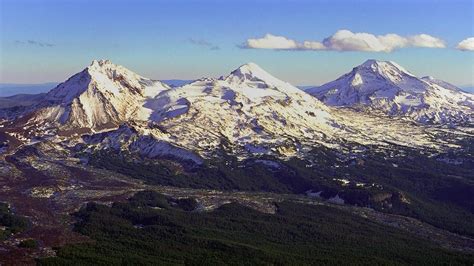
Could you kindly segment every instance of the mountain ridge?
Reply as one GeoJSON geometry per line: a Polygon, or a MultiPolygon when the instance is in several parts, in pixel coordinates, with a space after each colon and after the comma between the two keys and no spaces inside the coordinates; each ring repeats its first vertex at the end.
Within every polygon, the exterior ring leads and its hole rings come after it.
{"type": "MultiPolygon", "coordinates": [[[[99,142],[89,143],[91,150],[112,149],[133,151],[151,157],[169,154],[196,161],[194,154],[207,158],[223,152],[236,155],[241,159],[256,156],[275,156],[286,158],[307,156],[308,151],[320,145],[334,149],[346,149],[350,146],[374,145],[382,148],[394,144],[411,147],[423,147],[431,149],[442,149],[454,144],[449,141],[437,141],[433,139],[433,129],[411,124],[399,119],[381,116],[377,113],[361,113],[330,107],[316,98],[292,85],[273,76],[254,63],[241,65],[229,74],[220,78],[202,78],[180,87],[172,88],[160,82],[145,78],[121,66],[116,65],[107,60],[94,60],[91,65],[51,90],[40,102],[19,114],[17,119],[8,119],[8,133],[26,144],[45,138],[67,140],[71,145],[85,142],[81,136],[102,134],[99,142]]],[[[380,64],[368,60],[361,70],[385,71],[387,67],[397,75],[386,76],[392,78],[408,76],[412,79],[417,79],[392,62],[380,64]]]]}

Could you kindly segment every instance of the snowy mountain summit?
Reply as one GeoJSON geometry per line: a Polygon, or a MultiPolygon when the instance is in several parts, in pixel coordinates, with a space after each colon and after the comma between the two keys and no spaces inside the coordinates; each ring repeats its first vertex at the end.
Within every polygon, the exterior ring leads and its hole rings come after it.
{"type": "Polygon", "coordinates": [[[356,67],[350,72],[333,81],[316,88],[307,90],[307,92],[315,96],[326,104],[333,106],[342,106],[378,110],[392,116],[405,116],[422,123],[474,123],[474,96],[464,92],[449,83],[429,77],[418,78],[394,62],[384,61],[368,60],[362,64],[356,67]]]}
{"type": "Polygon", "coordinates": [[[121,66],[114,64],[107,60],[94,60],[89,66],[48,92],[44,99],[37,105],[29,120],[31,122],[43,122],[66,129],[86,129],[97,130],[114,127],[133,118],[147,116],[143,112],[142,106],[146,99],[156,96],[160,92],[170,88],[165,84],[145,78],[121,66]]]}
{"type": "Polygon", "coordinates": [[[286,82],[280,80],[276,78],[264,70],[254,63],[248,63],[241,66],[235,70],[231,72],[228,76],[221,79],[230,84],[245,84],[250,87],[254,87],[264,89],[274,87],[272,88],[286,89],[288,92],[293,93],[298,92],[295,89],[295,87],[286,82]]]}

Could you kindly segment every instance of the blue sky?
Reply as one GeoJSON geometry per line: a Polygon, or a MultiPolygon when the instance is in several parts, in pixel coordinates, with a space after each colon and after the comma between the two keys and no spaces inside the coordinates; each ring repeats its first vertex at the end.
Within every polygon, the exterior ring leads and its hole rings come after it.
{"type": "Polygon", "coordinates": [[[223,76],[245,62],[254,62],[279,78],[298,85],[319,84],[332,80],[370,58],[395,61],[417,75],[431,75],[461,86],[474,86],[474,52],[454,49],[459,42],[474,35],[474,1],[374,1],[221,1],[139,1],[33,0],[1,0],[0,83],[37,83],[63,80],[87,66],[94,59],[110,59],[113,63],[121,64],[144,76],[156,79],[193,79],[205,76],[223,76]],[[299,42],[307,40],[321,41],[342,29],[379,35],[393,33],[405,37],[424,33],[444,40],[446,48],[406,47],[387,52],[308,50],[241,49],[248,39],[261,38],[268,33],[299,42]]]}

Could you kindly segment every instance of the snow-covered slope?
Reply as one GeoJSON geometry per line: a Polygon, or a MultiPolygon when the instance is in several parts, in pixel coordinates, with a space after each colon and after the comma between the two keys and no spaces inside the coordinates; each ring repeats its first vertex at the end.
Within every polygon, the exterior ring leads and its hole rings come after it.
{"type": "Polygon", "coordinates": [[[437,79],[431,76],[425,76],[421,78],[421,79],[431,84],[435,84],[444,88],[457,92],[461,91],[461,89],[454,85],[445,81],[437,79]]]}
{"type": "MultiPolygon", "coordinates": [[[[294,156],[305,157],[316,147],[324,146],[351,153],[356,147],[377,146],[383,149],[395,145],[435,149],[454,145],[450,142],[433,138],[437,133],[426,127],[399,119],[391,119],[381,116],[328,107],[316,98],[286,82],[277,79],[253,63],[245,64],[220,79],[204,78],[178,88],[171,88],[157,81],[153,81],[107,61],[94,61],[90,66],[50,91],[41,102],[35,105],[21,117],[12,121],[0,122],[0,133],[12,139],[15,145],[30,144],[45,141],[55,141],[71,147],[84,145],[86,151],[112,149],[135,153],[150,157],[172,157],[200,163],[202,159],[220,155],[224,152],[242,158],[263,155],[269,155],[287,158],[294,156]]],[[[445,94],[447,90],[433,83],[422,82],[432,87],[429,92],[439,90],[445,94]]],[[[404,84],[417,78],[403,73],[404,84]]],[[[422,93],[425,87],[412,86],[410,90],[422,93]]],[[[373,82],[381,82],[377,75],[373,75],[373,82]]],[[[386,91],[394,91],[390,86],[386,91]]]]}
{"type": "Polygon", "coordinates": [[[327,107],[318,100],[293,86],[274,77],[253,63],[242,65],[227,76],[219,79],[201,79],[179,88],[166,91],[149,101],[144,105],[151,110],[150,120],[157,124],[170,135],[171,141],[202,151],[211,151],[215,148],[225,144],[237,147],[244,147],[248,152],[261,153],[266,153],[268,147],[282,145],[291,138],[295,143],[303,139],[315,139],[322,140],[339,130],[327,107]]]}
{"type": "Polygon", "coordinates": [[[333,81],[314,89],[305,90],[330,106],[343,106],[360,107],[378,110],[390,115],[401,116],[407,116],[419,122],[426,123],[472,123],[474,111],[474,96],[463,91],[448,83],[428,77],[418,78],[394,62],[369,60],[356,67],[350,72],[333,81]]]}
{"type": "Polygon", "coordinates": [[[73,76],[50,91],[38,105],[34,106],[34,112],[29,115],[28,123],[46,123],[66,129],[73,129],[84,128],[93,130],[115,127],[120,124],[131,119],[147,119],[147,114],[142,106],[147,99],[155,96],[160,92],[170,88],[165,84],[142,77],[121,66],[113,64],[107,60],[94,60],[90,66],[73,76]]]}

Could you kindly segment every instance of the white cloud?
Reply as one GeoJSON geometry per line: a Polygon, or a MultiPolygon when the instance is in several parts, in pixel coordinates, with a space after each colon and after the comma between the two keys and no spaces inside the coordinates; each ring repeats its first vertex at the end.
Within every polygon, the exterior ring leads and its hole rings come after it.
{"type": "Polygon", "coordinates": [[[245,44],[241,46],[242,48],[259,49],[263,49],[286,50],[321,50],[326,48],[321,42],[311,41],[304,41],[303,43],[299,43],[294,40],[287,38],[283,36],[278,36],[270,34],[266,34],[264,37],[260,38],[252,39],[248,39],[245,44]]]}
{"type": "Polygon", "coordinates": [[[378,36],[368,33],[354,33],[348,30],[339,30],[334,34],[326,38],[321,42],[317,41],[306,41],[300,43],[282,36],[275,36],[267,33],[263,38],[257,39],[250,39],[242,46],[246,48],[261,49],[296,50],[323,50],[346,51],[386,52],[390,52],[397,49],[410,47],[444,48],[445,44],[443,40],[426,34],[422,34],[404,37],[393,33],[378,36]]]}
{"type": "Polygon", "coordinates": [[[377,38],[381,43],[384,47],[384,52],[389,52],[396,49],[403,48],[409,46],[409,41],[405,38],[397,34],[390,33],[392,34],[389,34],[377,36],[377,38]]]}
{"type": "Polygon", "coordinates": [[[326,48],[323,43],[315,41],[304,41],[302,46],[300,46],[301,49],[308,50],[322,50],[326,49],[326,48]]]}
{"type": "Polygon", "coordinates": [[[390,52],[396,49],[408,47],[445,48],[444,41],[438,38],[426,34],[422,34],[405,37],[392,33],[384,35],[378,35],[378,36],[368,33],[354,33],[348,30],[339,30],[333,35],[325,39],[323,42],[326,47],[331,50],[344,51],[358,51],[381,52],[390,52]]]}
{"type": "Polygon", "coordinates": [[[247,48],[260,49],[283,49],[287,50],[292,49],[296,49],[298,45],[295,41],[282,36],[277,36],[270,34],[266,34],[263,38],[253,39],[248,39],[246,43],[247,44],[242,45],[247,48]]]}
{"type": "Polygon", "coordinates": [[[442,40],[438,38],[425,34],[420,34],[418,35],[410,36],[407,38],[409,42],[410,46],[418,47],[437,48],[445,48],[445,42],[442,40]]]}
{"type": "Polygon", "coordinates": [[[386,46],[375,36],[371,34],[367,33],[354,33],[350,31],[346,30],[339,30],[333,35],[323,40],[323,44],[330,50],[343,51],[373,51],[378,52],[387,50],[386,46]]]}
{"type": "Polygon", "coordinates": [[[474,37],[470,37],[462,41],[458,44],[456,48],[463,51],[474,51],[474,37]]]}

